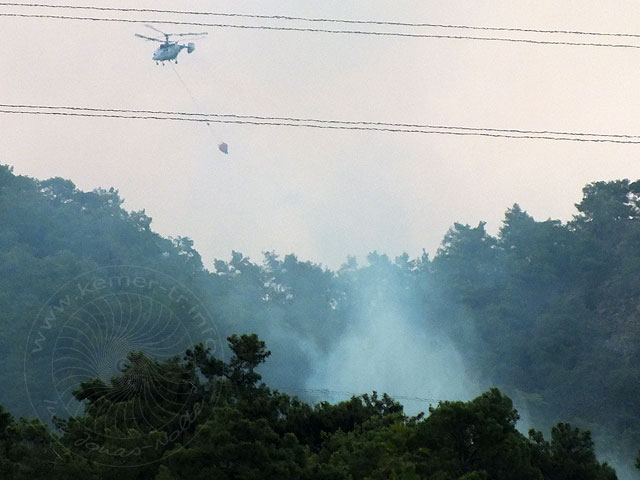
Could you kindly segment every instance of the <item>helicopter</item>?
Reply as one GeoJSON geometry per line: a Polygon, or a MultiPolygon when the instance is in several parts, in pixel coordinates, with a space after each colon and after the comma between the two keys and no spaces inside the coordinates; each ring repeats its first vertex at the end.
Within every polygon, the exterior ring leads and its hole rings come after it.
{"type": "Polygon", "coordinates": [[[177,34],[165,33],[151,25],[145,24],[146,27],[164,35],[165,39],[164,40],[135,33],[135,36],[146,40],[160,42],[161,44],[154,53],[152,58],[156,61],[156,65],[160,62],[164,65],[165,61],[173,61],[177,64],[177,56],[185,47],[190,55],[195,49],[194,42],[190,42],[185,45],[169,39],[172,36],[203,36],[208,34],[206,32],[198,33],[183,33],[177,34]]]}

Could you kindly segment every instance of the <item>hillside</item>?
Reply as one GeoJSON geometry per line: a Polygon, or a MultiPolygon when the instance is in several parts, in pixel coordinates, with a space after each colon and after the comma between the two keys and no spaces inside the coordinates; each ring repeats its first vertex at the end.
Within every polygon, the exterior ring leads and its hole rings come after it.
{"type": "MultiPolygon", "coordinates": [[[[0,373],[0,404],[16,415],[34,415],[34,407],[25,403],[25,382],[36,386],[29,389],[31,404],[50,399],[51,362],[28,360],[34,325],[64,298],[64,288],[75,288],[73,281],[89,272],[114,268],[115,275],[126,276],[132,267],[153,273],[153,279],[167,278],[189,291],[214,323],[218,344],[234,332],[255,332],[267,341],[274,355],[261,371],[272,386],[303,396],[320,362],[334,354],[340,339],[348,338],[353,329],[393,310],[412,331],[424,334],[424,355],[439,344],[451,345],[462,360],[466,374],[483,390],[496,384],[526,410],[533,423],[545,429],[562,420],[593,431],[598,444],[620,453],[629,465],[640,443],[640,408],[636,401],[640,392],[640,184],[624,180],[586,185],[574,219],[566,223],[554,220],[536,221],[517,205],[507,210],[499,235],[489,236],[482,223],[475,227],[457,224],[447,233],[435,257],[412,260],[406,255],[393,260],[373,252],[364,267],[351,259],[336,272],[289,255],[283,258],[269,252],[259,264],[237,253],[206,268],[189,238],[166,239],[151,231],[151,219],[143,212],[126,212],[116,190],[79,191],[71,181],[58,178],[42,181],[14,175],[9,167],[0,166],[0,360],[5,366],[0,373]]],[[[184,322],[184,341],[157,353],[163,360],[202,340],[197,325],[184,322]]],[[[154,333],[169,338],[172,315],[158,314],[158,321],[139,325],[151,339],[154,333]]],[[[98,296],[110,308],[123,299],[122,285],[111,285],[98,296]]],[[[55,373],[73,367],[63,362],[54,368],[53,387],[67,385],[55,373]]],[[[69,388],[60,394],[63,403],[72,398],[69,388]]],[[[121,351],[105,371],[113,373],[121,351]]],[[[429,366],[407,365],[412,373],[429,366]]],[[[162,302],[157,292],[148,301],[162,302]]],[[[97,329],[106,324],[96,315],[97,329]]],[[[391,366],[399,362],[388,353],[391,366]]],[[[50,345],[52,352],[65,342],[50,345]]],[[[63,329],[63,321],[52,327],[63,329]]]]}

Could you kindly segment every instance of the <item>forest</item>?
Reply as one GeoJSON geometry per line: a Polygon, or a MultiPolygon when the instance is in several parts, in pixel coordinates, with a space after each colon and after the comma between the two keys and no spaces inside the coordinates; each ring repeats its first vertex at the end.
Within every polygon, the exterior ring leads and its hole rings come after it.
{"type": "Polygon", "coordinates": [[[429,409],[427,416],[406,417],[401,405],[386,395],[366,394],[334,405],[324,402],[312,406],[266,387],[255,370],[270,354],[264,343],[254,334],[228,337],[233,354],[228,364],[212,356],[201,343],[179,356],[159,362],[138,351],[130,354],[121,374],[106,382],[96,378],[82,382],[72,395],[86,407],[80,416],[52,419],[60,437],[38,420],[14,419],[5,410],[1,410],[0,473],[6,478],[164,479],[380,479],[542,479],[611,480],[617,478],[614,469],[597,461],[590,433],[561,422],[552,429],[550,442],[532,428],[527,439],[514,428],[519,416],[510,399],[494,388],[469,402],[445,401],[429,409]]]}
{"type": "Polygon", "coordinates": [[[517,204],[508,208],[498,234],[490,235],[484,225],[453,224],[435,255],[389,257],[373,251],[362,265],[350,257],[335,271],[297,257],[267,252],[258,263],[237,252],[206,266],[189,237],[165,238],[151,230],[151,219],[144,211],[127,212],[116,189],[83,192],[67,179],[38,180],[14,174],[10,167],[0,166],[0,360],[5,367],[0,371],[0,472],[6,478],[94,478],[177,479],[181,478],[438,479],[616,479],[615,471],[598,457],[632,468],[640,445],[640,220],[640,183],[623,180],[587,184],[571,221],[536,220],[517,204]],[[367,365],[368,376],[404,377],[416,397],[430,397],[410,412],[392,395],[412,392],[359,391],[359,384],[346,385],[353,357],[367,365]],[[412,337],[414,349],[404,356],[389,348],[368,359],[351,356],[365,330],[384,332],[390,323],[412,337]],[[348,388],[349,397],[333,403],[312,395],[313,385],[348,388]],[[85,275],[109,270],[107,277],[85,275]],[[446,365],[456,368],[442,377],[446,365]]]}

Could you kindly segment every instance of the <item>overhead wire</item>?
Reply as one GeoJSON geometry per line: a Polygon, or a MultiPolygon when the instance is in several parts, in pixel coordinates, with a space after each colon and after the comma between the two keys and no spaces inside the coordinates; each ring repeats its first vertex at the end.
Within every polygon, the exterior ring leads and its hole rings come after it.
{"type": "MultiPolygon", "coordinates": [[[[316,394],[347,396],[354,396],[359,397],[363,395],[363,393],[335,390],[327,388],[308,388],[287,386],[282,389],[285,390],[316,394]]],[[[429,397],[402,395],[395,395],[388,393],[386,394],[394,400],[414,401],[430,403],[436,403],[445,402],[446,400],[429,397]]]]}
{"type": "Polygon", "coordinates": [[[63,15],[7,13],[3,12],[0,17],[30,18],[103,22],[110,22],[140,24],[161,24],[187,26],[195,26],[209,28],[249,29],[254,30],[305,32],[309,33],[346,34],[389,37],[424,38],[484,41],[520,43],[543,45],[604,47],[617,48],[640,49],[640,45],[628,44],[568,41],[554,40],[540,40],[520,38],[500,37],[488,37],[461,35],[419,33],[354,30],[337,30],[314,28],[259,25],[248,25],[196,22],[160,19],[143,19],[94,17],[63,15]]]}
{"type": "Polygon", "coordinates": [[[492,137],[496,138],[527,139],[625,144],[640,144],[640,135],[602,134],[582,132],[564,132],[505,129],[461,127],[442,125],[429,125],[374,122],[364,122],[312,119],[299,119],[288,117],[268,117],[228,114],[212,114],[143,110],[86,108],[80,107],[61,107],[41,105],[30,105],[0,104],[0,113],[10,114],[64,116],[71,117],[135,119],[196,122],[263,126],[296,127],[324,129],[426,134],[492,137]]]}
{"type": "Polygon", "coordinates": [[[379,126],[405,128],[460,130],[541,135],[587,136],[592,137],[602,137],[632,139],[640,139],[640,135],[596,133],[588,132],[512,129],[504,129],[484,127],[450,126],[451,125],[429,124],[401,123],[362,121],[308,118],[245,115],[233,114],[187,112],[157,110],[101,108],[87,107],[19,104],[6,104],[0,103],[0,107],[9,108],[19,108],[100,112],[139,114],[166,115],[193,117],[214,117],[249,120],[279,121],[294,122],[304,122],[326,124],[379,126]]]}
{"type": "Polygon", "coordinates": [[[462,29],[486,31],[557,34],[636,38],[640,38],[640,34],[609,32],[599,32],[575,30],[508,27],[478,26],[473,25],[428,23],[370,20],[337,19],[317,17],[306,17],[282,15],[270,15],[201,11],[176,10],[166,9],[118,7],[105,7],[90,5],[74,5],[66,4],[58,5],[37,3],[0,2],[0,6],[60,9],[71,9],[130,13],[148,13],[171,14],[199,16],[208,16],[251,19],[300,21],[318,23],[329,23],[363,25],[373,25],[398,26],[416,28],[426,28],[462,29]]]}
{"type": "MultiPolygon", "coordinates": [[[[317,128],[329,128],[345,130],[367,130],[410,133],[488,136],[492,137],[621,143],[637,143],[638,135],[588,133],[582,132],[464,127],[457,126],[359,121],[327,120],[309,118],[273,117],[227,114],[209,114],[127,109],[100,109],[77,107],[59,107],[40,105],[22,105],[0,104],[0,106],[13,109],[0,112],[8,114],[24,114],[144,119],[150,120],[203,121],[207,123],[227,123],[317,128]],[[55,109],[75,111],[75,113],[50,111],[55,109]],[[29,108],[31,111],[15,111],[16,108],[29,108]],[[33,111],[38,108],[45,111],[33,111]]],[[[32,14],[0,13],[0,17],[17,17],[136,23],[152,23],[208,27],[239,28],[332,33],[401,36],[431,38],[447,38],[548,44],[632,48],[640,48],[640,45],[518,39],[498,37],[477,37],[458,35],[451,35],[360,31],[254,25],[234,25],[168,20],[147,20],[124,18],[81,17],[77,16],[32,14]]],[[[0,6],[11,6],[79,9],[108,11],[230,16],[249,18],[261,18],[352,23],[401,24],[405,26],[435,26],[457,28],[465,28],[469,26],[426,24],[404,24],[398,22],[350,21],[336,19],[254,15],[155,9],[102,7],[74,5],[55,5],[35,3],[0,2],[0,6]]],[[[630,34],[603,34],[599,32],[584,32],[561,30],[514,29],[503,27],[468,27],[473,29],[520,31],[543,33],[567,33],[619,36],[637,36],[630,34]]]]}

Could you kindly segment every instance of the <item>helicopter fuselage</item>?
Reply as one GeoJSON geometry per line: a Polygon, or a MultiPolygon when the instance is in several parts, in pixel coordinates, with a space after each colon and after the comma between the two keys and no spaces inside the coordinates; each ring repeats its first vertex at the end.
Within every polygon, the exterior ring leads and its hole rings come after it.
{"type": "Polygon", "coordinates": [[[195,45],[192,41],[185,44],[170,40],[171,36],[189,37],[206,35],[206,32],[196,33],[183,33],[175,34],[165,33],[150,25],[145,25],[149,28],[160,33],[165,37],[164,41],[158,38],[148,36],[136,33],[135,36],[145,40],[159,42],[160,46],[155,51],[152,58],[157,62],[155,63],[162,62],[164,66],[164,61],[175,61],[177,64],[177,57],[182,49],[186,49],[188,53],[192,53],[195,49],[195,45]]]}
{"type": "Polygon", "coordinates": [[[153,60],[158,61],[168,61],[176,59],[181,50],[187,46],[175,43],[171,43],[167,44],[165,43],[160,46],[153,54],[153,60]]]}

